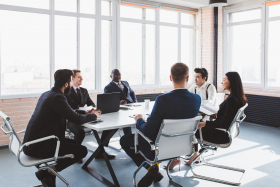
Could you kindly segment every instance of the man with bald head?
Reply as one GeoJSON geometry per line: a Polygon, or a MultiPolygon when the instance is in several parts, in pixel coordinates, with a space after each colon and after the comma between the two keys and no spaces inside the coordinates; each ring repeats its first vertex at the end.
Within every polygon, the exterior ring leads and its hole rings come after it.
{"type": "Polygon", "coordinates": [[[121,74],[119,70],[117,69],[113,69],[110,76],[112,80],[104,89],[104,93],[120,92],[121,93],[120,104],[134,103],[138,101],[134,92],[129,85],[127,81],[122,81],[121,78],[121,74]]]}

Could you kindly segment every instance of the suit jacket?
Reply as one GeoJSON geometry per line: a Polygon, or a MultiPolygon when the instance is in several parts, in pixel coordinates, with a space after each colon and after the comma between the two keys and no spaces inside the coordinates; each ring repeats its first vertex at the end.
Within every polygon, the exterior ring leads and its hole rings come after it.
{"type": "MultiPolygon", "coordinates": [[[[68,103],[66,98],[60,89],[54,87],[49,91],[42,94],[39,99],[33,114],[27,126],[25,134],[23,143],[48,136],[53,135],[57,136],[61,142],[65,141],[66,119],[73,122],[77,124],[82,124],[87,122],[96,120],[96,114],[80,114],[73,110],[68,103]]],[[[43,149],[53,149],[56,145],[56,140],[52,139],[53,140],[49,140],[35,144],[29,146],[24,148],[24,153],[30,156],[37,154],[35,153],[43,149]]]]}
{"type": "MultiPolygon", "coordinates": [[[[164,119],[185,119],[197,117],[201,103],[201,99],[199,95],[191,93],[186,89],[177,89],[165,94],[157,97],[152,111],[146,122],[141,118],[137,120],[136,124],[136,128],[140,130],[143,134],[153,141],[155,141],[160,128],[161,124],[164,119]]],[[[141,138],[139,140],[139,149],[148,157],[146,158],[154,159],[154,152],[151,152],[149,144],[141,138]]]]}
{"type": "Polygon", "coordinates": [[[112,80],[104,89],[104,93],[120,92],[121,93],[121,97],[120,100],[124,100],[128,103],[133,103],[137,102],[137,100],[136,96],[134,92],[129,85],[127,81],[121,81],[121,82],[124,86],[124,90],[122,91],[112,80]]]}
{"type": "Polygon", "coordinates": [[[208,121],[206,122],[206,126],[202,128],[219,128],[226,129],[228,130],[237,112],[243,105],[237,98],[230,94],[226,100],[221,104],[220,104],[218,113],[217,114],[217,119],[214,121],[208,121]]]}
{"type": "Polygon", "coordinates": [[[86,103],[88,107],[89,106],[95,107],[95,105],[93,101],[91,99],[87,90],[87,89],[80,87],[81,95],[81,101],[79,102],[77,93],[76,92],[72,86],[71,88],[71,93],[69,95],[65,95],[67,99],[70,106],[74,109],[79,109],[79,107],[84,107],[86,103]]]}

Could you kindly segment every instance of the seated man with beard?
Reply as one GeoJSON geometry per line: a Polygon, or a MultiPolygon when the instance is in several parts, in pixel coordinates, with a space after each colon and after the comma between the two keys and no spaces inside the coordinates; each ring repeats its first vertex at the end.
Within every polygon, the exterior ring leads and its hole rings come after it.
{"type": "MultiPolygon", "coordinates": [[[[72,70],[62,69],[56,71],[54,75],[55,81],[55,86],[49,91],[42,94],[39,99],[33,114],[27,126],[27,127],[23,143],[49,136],[54,135],[58,137],[60,141],[59,156],[63,156],[67,154],[74,154],[74,159],[69,158],[58,160],[57,165],[53,166],[54,170],[59,172],[70,166],[83,158],[87,155],[87,147],[78,144],[73,140],[65,138],[66,120],[71,121],[77,124],[81,124],[96,120],[100,116],[101,112],[100,111],[90,110],[83,113],[85,114],[80,114],[76,112],[71,108],[66,99],[65,94],[69,94],[71,86],[70,84],[73,73],[72,70]]],[[[53,157],[55,153],[57,141],[55,139],[51,139],[25,147],[23,150],[26,155],[41,159],[53,157]]],[[[35,173],[38,179],[41,180],[44,186],[55,187],[55,178],[56,176],[49,171],[45,170],[42,170],[35,173]]]]}

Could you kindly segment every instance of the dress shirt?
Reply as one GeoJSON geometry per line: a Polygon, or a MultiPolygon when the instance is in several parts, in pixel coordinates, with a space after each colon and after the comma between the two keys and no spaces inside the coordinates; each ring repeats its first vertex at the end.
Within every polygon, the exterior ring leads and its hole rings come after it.
{"type": "Polygon", "coordinates": [[[122,81],[118,82],[112,81],[123,91],[124,89],[124,85],[120,82],[122,81]]]}
{"type": "Polygon", "coordinates": [[[197,85],[195,85],[195,84],[191,86],[189,90],[191,93],[195,93],[195,89],[196,90],[196,94],[200,95],[202,101],[201,103],[202,105],[209,104],[214,105],[216,97],[216,89],[214,85],[212,84],[209,86],[208,91],[208,101],[206,98],[206,94],[207,88],[210,83],[206,82],[200,87],[199,89],[197,85]]]}

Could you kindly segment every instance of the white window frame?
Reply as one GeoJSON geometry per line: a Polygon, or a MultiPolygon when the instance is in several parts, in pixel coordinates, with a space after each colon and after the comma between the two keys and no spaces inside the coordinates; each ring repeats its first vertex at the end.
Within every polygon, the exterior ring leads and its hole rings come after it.
{"type": "MultiPolygon", "coordinates": [[[[107,20],[112,21],[111,59],[110,66],[111,69],[120,68],[120,21],[132,22],[155,25],[155,46],[155,60],[156,58],[155,67],[155,84],[145,84],[145,75],[146,71],[143,71],[143,85],[132,85],[132,89],[143,89],[162,88],[171,87],[171,85],[160,85],[160,52],[159,48],[160,26],[169,26],[178,28],[179,35],[178,40],[179,40],[178,47],[178,63],[181,59],[181,29],[186,28],[193,29],[194,33],[193,52],[193,62],[194,68],[196,63],[196,40],[198,27],[196,26],[181,25],[181,12],[178,11],[178,24],[166,23],[160,22],[160,11],[161,5],[146,5],[156,7],[155,12],[155,21],[141,20],[125,18],[120,18],[120,0],[105,0],[107,1],[111,1],[111,16],[105,16],[101,15],[101,0],[95,0],[95,14],[90,14],[80,13],[80,0],[77,0],[77,12],[56,11],[54,0],[49,0],[49,9],[43,9],[0,4],[0,10],[5,10],[23,12],[43,14],[49,15],[50,23],[49,29],[50,41],[49,45],[50,47],[50,89],[54,85],[55,59],[55,15],[73,17],[77,17],[77,68],[80,68],[80,18],[89,18],[95,20],[95,90],[87,90],[91,93],[96,93],[103,92],[103,88],[101,88],[101,20],[107,20]]],[[[0,99],[22,98],[31,97],[39,97],[42,93],[23,94],[11,95],[1,95],[1,86],[0,89],[0,99]]],[[[0,71],[1,69],[1,48],[0,50],[0,71]]],[[[142,64],[143,70],[145,70],[145,63],[142,64]]],[[[138,3],[130,2],[134,5],[138,3]]],[[[195,24],[196,22],[196,15],[195,17],[195,24]]],[[[1,83],[1,76],[0,81],[1,83]]]]}
{"type": "Polygon", "coordinates": [[[280,16],[276,17],[268,18],[269,12],[269,7],[265,5],[267,4],[265,3],[261,4],[256,5],[243,7],[241,8],[225,10],[224,13],[223,35],[224,36],[223,43],[224,47],[225,46],[223,49],[223,62],[224,60],[223,67],[223,74],[224,74],[230,70],[229,65],[230,67],[229,55],[231,54],[227,51],[230,51],[230,43],[228,35],[229,35],[229,30],[228,29],[230,26],[237,25],[255,23],[261,23],[262,30],[261,43],[261,77],[261,84],[252,84],[244,83],[244,87],[261,88],[279,90],[280,90],[280,87],[276,87],[268,86],[268,32],[268,23],[271,21],[278,21],[280,20],[280,16]],[[257,8],[261,9],[261,19],[257,20],[253,20],[233,23],[228,23],[229,15],[231,13],[243,11],[249,11],[247,10],[257,9],[257,8]]]}
{"type": "MultiPolygon", "coordinates": [[[[272,21],[280,21],[280,16],[269,18],[269,6],[266,6],[266,4],[264,4],[264,8],[266,12],[265,17],[265,30],[266,34],[265,39],[265,69],[266,76],[265,77],[265,88],[269,89],[280,90],[280,87],[276,87],[268,86],[268,28],[269,30],[268,25],[269,25],[268,23],[272,21]]],[[[274,6],[276,5],[271,5],[274,6]]]]}
{"type": "Polygon", "coordinates": [[[265,32],[264,28],[265,22],[264,17],[265,11],[262,5],[253,5],[255,6],[250,6],[234,9],[232,9],[224,11],[224,15],[223,34],[223,62],[224,60],[223,67],[223,74],[228,73],[226,72],[231,71],[230,66],[230,57],[231,53],[229,52],[231,49],[231,44],[229,36],[230,36],[229,30],[228,28],[232,26],[241,25],[243,25],[255,23],[261,23],[261,57],[260,55],[261,61],[261,83],[259,84],[245,83],[242,84],[246,87],[264,88],[265,78],[265,72],[262,70],[265,68],[264,61],[264,54],[265,48],[264,50],[264,45],[265,39],[264,41],[265,32]],[[232,13],[247,11],[252,10],[254,9],[261,9],[261,19],[260,19],[245,21],[230,23],[230,19],[231,19],[229,15],[232,13]],[[229,24],[228,22],[229,19],[229,24]]]}

